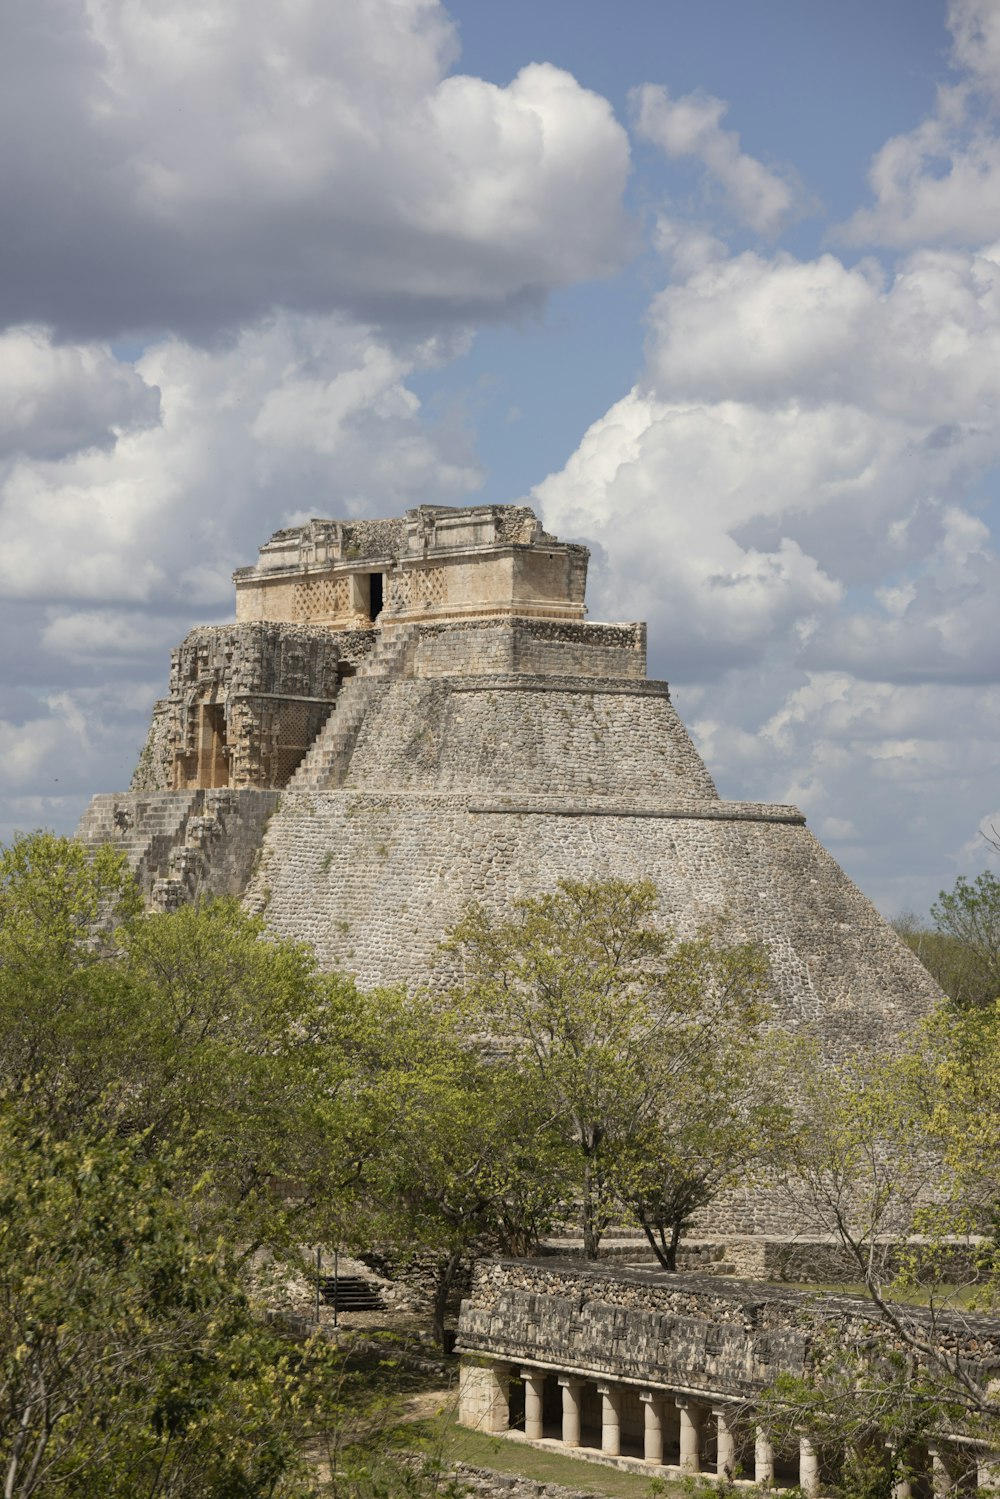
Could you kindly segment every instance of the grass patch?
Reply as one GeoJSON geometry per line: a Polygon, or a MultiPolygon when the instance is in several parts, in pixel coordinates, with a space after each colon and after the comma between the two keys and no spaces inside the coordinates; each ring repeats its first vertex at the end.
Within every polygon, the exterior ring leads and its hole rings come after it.
{"type": "MultiPolygon", "coordinates": [[[[927,1306],[932,1299],[936,1307],[991,1312],[995,1303],[984,1300],[984,1287],[941,1283],[932,1287],[919,1285],[897,1286],[888,1282],[883,1291],[886,1300],[904,1305],[927,1306]]],[[[859,1283],[812,1283],[774,1282],[788,1289],[825,1295],[847,1296],[869,1300],[866,1287],[859,1283]]]]}
{"type": "Polygon", "coordinates": [[[578,1459],[459,1426],[452,1414],[413,1424],[411,1429],[420,1434],[421,1445],[438,1455],[442,1464],[463,1463],[545,1483],[555,1483],[573,1490],[607,1496],[611,1499],[652,1499],[665,1495],[688,1497],[692,1491],[703,1492],[703,1485],[665,1480],[660,1476],[635,1473],[578,1459]]]}

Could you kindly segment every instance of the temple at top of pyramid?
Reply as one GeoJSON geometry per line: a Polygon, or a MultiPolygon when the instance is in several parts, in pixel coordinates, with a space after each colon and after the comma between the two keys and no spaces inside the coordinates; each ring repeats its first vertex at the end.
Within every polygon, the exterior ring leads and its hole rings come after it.
{"type": "MultiPolygon", "coordinates": [[[[359,710],[374,706],[379,683],[513,675],[646,682],[644,624],[597,624],[584,620],[588,550],[547,535],[531,510],[524,506],[419,507],[394,520],[318,521],[278,532],[261,548],[257,565],[236,571],[236,624],[196,628],[173,654],[169,696],[157,704],[149,739],[133,783],[133,790],[277,789],[340,784],[362,761],[351,764],[359,710]]],[[[599,794],[608,756],[579,744],[519,782],[549,792],[569,780],[599,794]]],[[[659,698],[673,740],[672,789],[694,795],[714,795],[714,788],[670,706],[666,685],[648,683],[642,691],[659,698]],[[683,761],[687,785],[676,780],[683,761]]],[[[457,751],[463,733],[457,723],[436,781],[470,767],[469,755],[457,751]]],[[[474,741],[473,758],[489,753],[491,785],[498,771],[487,736],[474,741]]],[[[409,784],[416,766],[396,764],[397,784],[409,784]]],[[[514,763],[518,747],[507,745],[514,763]]]]}
{"type": "Polygon", "coordinates": [[[260,550],[258,564],[235,573],[237,619],[318,623],[340,630],[488,616],[582,620],[589,551],[583,546],[561,543],[545,532],[530,508],[494,505],[458,508],[427,505],[408,510],[403,518],[361,521],[312,520],[304,526],[278,531],[260,550]]]}
{"type": "MultiPolygon", "coordinates": [[[[165,910],[206,894],[236,894],[277,933],[310,943],[323,967],[351,972],[362,985],[442,986],[461,981],[460,959],[441,942],[473,900],[502,913],[520,896],[553,889],[560,878],[651,880],[658,891],[657,921],[684,937],[709,927],[725,940],[758,942],[769,957],[774,1025],[812,1035],[823,1066],[863,1051],[893,1050],[941,996],[924,968],[810,832],[797,807],[722,800],[673,706],[667,683],[646,678],[646,627],[585,619],[586,548],[557,541],[525,506],[420,507],[395,520],[311,522],[272,536],[255,566],[236,572],[236,622],[194,629],[172,656],[169,695],[155,705],[149,735],[129,791],[95,796],[77,834],[91,844],[112,841],[126,854],[151,910],[165,910]]],[[[772,1194],[750,1191],[719,1200],[711,1210],[714,1231],[799,1232],[772,1194]]]]}

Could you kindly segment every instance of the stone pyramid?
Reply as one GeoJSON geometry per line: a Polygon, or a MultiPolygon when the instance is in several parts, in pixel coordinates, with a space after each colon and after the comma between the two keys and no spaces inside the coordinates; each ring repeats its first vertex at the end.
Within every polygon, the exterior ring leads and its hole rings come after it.
{"type": "Polygon", "coordinates": [[[173,655],[169,696],[155,706],[150,734],[129,793],[94,798],[78,833],[91,841],[114,839],[126,850],[151,906],[162,909],[205,892],[238,892],[278,933],[310,941],[324,966],[353,972],[362,985],[444,983],[454,978],[440,941],[472,899],[501,909],[519,895],[551,889],[560,877],[651,879],[660,891],[660,920],[684,936],[713,920],[733,939],[760,941],[770,957],[778,1022],[789,1031],[809,1029],[830,1061],[859,1049],[893,1048],[940,996],[926,971],[810,832],[795,806],[722,801],[671,702],[667,684],[646,677],[645,625],[593,623],[585,619],[586,547],[558,542],[521,506],[420,507],[398,519],[358,522],[317,520],[271,537],[255,566],[236,573],[237,623],[194,630],[173,655]]]}

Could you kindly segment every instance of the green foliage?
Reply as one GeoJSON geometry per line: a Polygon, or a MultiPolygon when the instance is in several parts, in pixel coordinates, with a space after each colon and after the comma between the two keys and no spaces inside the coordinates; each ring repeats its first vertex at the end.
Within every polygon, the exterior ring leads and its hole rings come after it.
{"type": "Polygon", "coordinates": [[[80,845],[45,833],[18,839],[0,852],[0,1085],[28,1092],[51,1117],[86,1112],[117,1083],[122,1042],[134,1023],[128,983],[115,960],[117,933],[140,914],[139,895],[122,859],[104,847],[91,862],[80,845]]]}
{"type": "MultiPolygon", "coordinates": [[[[788,1065],[799,1082],[800,1117],[791,1142],[788,1187],[797,1200],[798,1214],[818,1233],[832,1234],[853,1259],[872,1306],[871,1336],[852,1348],[835,1332],[813,1337],[808,1376],[801,1381],[780,1380],[771,1392],[773,1421],[804,1426],[833,1451],[846,1448],[848,1456],[838,1481],[843,1492],[857,1499],[880,1499],[905,1472],[910,1449],[936,1430],[960,1430],[992,1445],[1000,1440],[1000,1408],[993,1385],[975,1365],[975,1345],[963,1347],[938,1317],[955,1309],[953,1236],[995,1230],[1000,1184],[1000,1004],[984,1008],[942,1007],[915,1038],[912,1052],[895,1057],[858,1058],[849,1066],[823,1069],[800,1048],[790,1048],[788,1065]],[[920,1310],[903,1299],[918,1280],[924,1304],[920,1310]],[[923,1239],[902,1249],[900,1240],[916,1231],[923,1239]],[[895,1468],[887,1464],[886,1442],[894,1452],[895,1468]]],[[[994,1304],[1000,1284],[1000,1256],[993,1236],[983,1243],[971,1286],[960,1287],[963,1306],[994,1304]]]]}
{"type": "Polygon", "coordinates": [[[183,1139],[189,1181],[208,1171],[232,1237],[252,1245],[307,1236],[310,1211],[328,1217],[329,1188],[353,1169],[339,1152],[354,1149],[342,1104],[357,994],[349,981],[320,975],[307,948],[266,938],[263,924],[230,899],[145,918],[127,867],[106,847],[90,862],[81,846],[44,834],[20,840],[0,855],[0,1090],[37,1108],[55,1129],[87,1128],[134,1138],[147,1157],[183,1139]],[[298,1187],[291,1198],[284,1186],[294,1171],[298,1187]]]}
{"type": "MultiPolygon", "coordinates": [[[[275,1250],[353,1226],[362,1153],[373,1150],[373,1134],[357,1111],[356,1058],[368,1042],[351,982],[320,975],[305,948],[273,940],[232,901],[146,918],[124,861],[105,848],[93,860],[76,844],[40,833],[0,852],[0,1471],[11,1495],[170,1495],[235,1499],[316,1492],[300,1454],[306,1433],[343,1429],[341,1366],[326,1346],[296,1348],[270,1330],[250,1297],[252,1253],[258,1243],[275,1250]]],[[[350,1494],[420,1487],[405,1471],[379,1475],[358,1442],[345,1446],[337,1483],[350,1494]]]]}
{"type": "Polygon", "coordinates": [[[229,1250],[199,1223],[199,1197],[178,1201],[170,1160],[141,1161],[127,1142],[75,1132],[60,1138],[19,1109],[9,1108],[0,1118],[0,1465],[6,1494],[22,1499],[37,1493],[53,1499],[101,1492],[102,1499],[181,1495],[186,1499],[308,1495],[316,1492],[301,1456],[306,1431],[333,1419],[341,1375],[334,1352],[320,1344],[289,1349],[255,1315],[229,1250]]]}
{"type": "Polygon", "coordinates": [[[988,1004],[1000,999],[1000,881],[992,873],[984,872],[972,881],[960,876],[951,892],[942,892],[931,913],[938,932],[960,944],[966,955],[967,968],[962,976],[963,990],[954,996],[957,1002],[967,1004],[988,1004]]]}
{"type": "Polygon", "coordinates": [[[929,1233],[978,1233],[988,1235],[979,1257],[979,1303],[996,1303],[1000,1298],[1000,1089],[1000,999],[991,1005],[963,1011],[944,1009],[933,1017],[927,1029],[927,1049],[934,1085],[930,1098],[929,1133],[947,1168],[948,1195],[923,1211],[919,1226],[929,1233]]]}
{"type": "Polygon", "coordinates": [[[978,983],[974,964],[966,948],[958,938],[947,933],[932,929],[922,924],[918,918],[907,913],[893,921],[892,925],[900,937],[912,950],[945,994],[959,1007],[966,1008],[979,1004],[987,994],[978,983]]]}
{"type": "Polygon", "coordinates": [[[511,919],[499,921],[482,907],[473,907],[449,939],[464,957],[468,985],[462,1000],[468,1030],[506,1039],[531,1070],[555,1128],[560,1129],[572,1187],[580,1198],[585,1254],[595,1256],[602,1230],[621,1203],[636,1212],[658,1254],[671,1267],[681,1225],[694,1207],[709,1200],[730,1172],[744,1168],[768,1110],[744,1081],[754,1076],[754,1042],[765,1017],[766,964],[758,950],[748,945],[725,945],[712,932],[681,942],[652,925],[658,894],[651,883],[562,881],[555,893],[516,902],[511,919]]]}
{"type": "Polygon", "coordinates": [[[412,1001],[404,994],[384,992],[362,998],[359,1015],[367,1017],[369,1041],[367,1059],[356,1056],[359,1111],[378,1142],[367,1155],[364,1191],[375,1216],[368,1219],[369,1231],[436,1258],[435,1329],[443,1342],[445,1306],[458,1264],[472,1251],[526,1254],[549,1225],[562,1186],[558,1145],[531,1072],[468,1044],[456,1015],[423,995],[412,1001]]]}
{"type": "Polygon", "coordinates": [[[783,1051],[782,1070],[788,1089],[795,1089],[798,1102],[796,1125],[787,1142],[788,1175],[786,1189],[795,1202],[796,1216],[818,1234],[831,1234],[846,1248],[857,1266],[859,1278],[877,1294],[886,1276],[889,1237],[904,1236],[914,1230],[914,1216],[941,1178],[941,1160],[929,1141],[933,1076],[925,1057],[918,1051],[895,1057],[858,1057],[838,1067],[827,1066],[812,1042],[788,1042],[783,1051]]]}
{"type": "Polygon", "coordinates": [[[351,1174],[350,1122],[342,1105],[350,1067],[349,1056],[357,994],[351,981],[319,975],[311,952],[302,946],[267,937],[261,920],[248,916],[235,901],[220,901],[148,918],[130,928],[121,939],[121,961],[142,1000],[142,1029],[133,1039],[126,1065],[130,1068],[129,1104],[135,1123],[152,1143],[185,1137],[195,1165],[208,1171],[251,1242],[308,1232],[310,1211],[323,1212],[322,1201],[351,1174]],[[297,1185],[290,1199],[287,1185],[293,1174],[297,1185]]]}
{"type": "Polygon", "coordinates": [[[809,1373],[804,1378],[782,1373],[764,1394],[758,1408],[759,1419],[779,1446],[797,1447],[800,1432],[807,1431],[820,1456],[823,1469],[842,1499],[891,1499],[895,1484],[917,1478],[923,1446],[935,1431],[954,1430],[963,1420],[962,1400],[950,1398],[938,1379],[914,1366],[906,1351],[874,1336],[866,1347],[850,1346],[837,1329],[812,1336],[809,1373]]]}
{"type": "Polygon", "coordinates": [[[931,910],[934,925],[932,930],[908,912],[892,924],[951,1000],[961,1009],[990,1006],[1000,997],[1000,881],[992,873],[984,872],[972,880],[960,876],[950,892],[942,891],[931,910]]]}

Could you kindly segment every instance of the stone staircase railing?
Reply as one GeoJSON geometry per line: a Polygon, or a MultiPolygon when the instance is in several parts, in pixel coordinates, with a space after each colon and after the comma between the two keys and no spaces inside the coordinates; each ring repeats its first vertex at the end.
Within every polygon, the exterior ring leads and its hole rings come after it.
{"type": "Polygon", "coordinates": [[[404,678],[410,670],[419,632],[419,626],[408,626],[379,641],[368,661],[341,686],[335,705],[323,728],[301,762],[288,784],[288,790],[332,789],[343,784],[361,727],[379,683],[404,678]]]}

